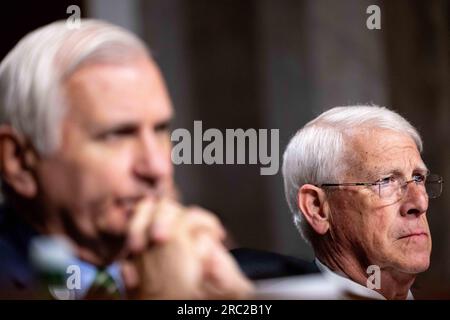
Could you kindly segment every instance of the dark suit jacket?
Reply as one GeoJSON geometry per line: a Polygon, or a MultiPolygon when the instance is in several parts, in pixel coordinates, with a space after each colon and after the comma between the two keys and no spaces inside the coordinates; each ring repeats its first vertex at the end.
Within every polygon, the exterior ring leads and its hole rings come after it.
{"type": "Polygon", "coordinates": [[[253,280],[256,280],[289,276],[302,275],[321,272],[313,262],[309,262],[290,256],[288,256],[266,251],[256,250],[244,248],[230,250],[231,253],[237,261],[241,269],[247,277],[253,280]]]}
{"type": "Polygon", "coordinates": [[[0,298],[6,299],[23,298],[38,298],[35,293],[38,291],[39,283],[37,275],[30,262],[28,249],[31,240],[37,233],[25,223],[21,222],[15,215],[3,208],[0,211],[0,298]]]}

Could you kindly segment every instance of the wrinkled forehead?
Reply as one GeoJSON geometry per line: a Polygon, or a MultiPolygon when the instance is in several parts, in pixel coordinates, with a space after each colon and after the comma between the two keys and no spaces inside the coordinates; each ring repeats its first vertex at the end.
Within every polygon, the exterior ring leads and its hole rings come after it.
{"type": "Polygon", "coordinates": [[[347,164],[346,169],[346,173],[347,177],[366,179],[378,179],[380,176],[390,174],[397,174],[409,177],[413,172],[427,171],[416,144],[412,138],[407,134],[388,129],[372,128],[359,128],[346,131],[346,145],[344,158],[347,164]]]}

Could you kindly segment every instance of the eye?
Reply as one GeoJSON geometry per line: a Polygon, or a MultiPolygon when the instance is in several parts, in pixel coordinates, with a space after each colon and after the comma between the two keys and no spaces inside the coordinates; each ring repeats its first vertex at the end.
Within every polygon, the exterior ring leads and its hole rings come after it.
{"type": "Polygon", "coordinates": [[[389,185],[391,183],[395,182],[396,180],[394,176],[388,176],[390,177],[385,177],[378,180],[377,183],[378,184],[382,186],[389,185]]]}
{"type": "Polygon", "coordinates": [[[420,183],[425,181],[426,178],[425,175],[421,174],[416,174],[413,176],[413,180],[417,183],[420,183]]]}
{"type": "Polygon", "coordinates": [[[133,135],[137,132],[137,128],[135,126],[129,125],[124,125],[104,132],[98,135],[97,138],[104,141],[108,141],[117,140],[117,139],[129,137],[133,135]]]}
{"type": "Polygon", "coordinates": [[[171,122],[167,121],[156,125],[154,128],[155,133],[167,133],[169,131],[170,123],[171,122]]]}

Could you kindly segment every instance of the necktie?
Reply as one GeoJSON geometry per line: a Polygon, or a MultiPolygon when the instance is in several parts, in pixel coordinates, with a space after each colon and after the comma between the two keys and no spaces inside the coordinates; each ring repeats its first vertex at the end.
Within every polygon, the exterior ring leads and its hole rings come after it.
{"type": "Polygon", "coordinates": [[[96,276],[85,298],[87,300],[116,300],[122,298],[118,287],[116,283],[112,277],[107,271],[103,269],[98,269],[96,275],[96,276]]]}

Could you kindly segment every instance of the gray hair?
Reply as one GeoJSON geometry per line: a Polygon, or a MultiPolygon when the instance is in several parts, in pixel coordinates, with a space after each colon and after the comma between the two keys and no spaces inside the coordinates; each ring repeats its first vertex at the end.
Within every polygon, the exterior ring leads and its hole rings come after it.
{"type": "Polygon", "coordinates": [[[72,28],[64,21],[58,21],[40,28],[26,35],[9,53],[0,64],[0,124],[9,124],[18,132],[26,136],[40,153],[50,153],[56,149],[60,141],[60,131],[61,121],[67,109],[67,105],[62,84],[64,80],[85,64],[94,63],[123,63],[139,55],[150,55],[144,43],[131,33],[126,30],[102,21],[90,19],[83,19],[79,28],[72,28]]]}
{"type": "Polygon", "coordinates": [[[397,113],[384,107],[364,105],[336,107],[323,113],[308,123],[296,133],[289,143],[284,153],[282,171],[284,181],[285,195],[296,225],[302,236],[307,242],[311,242],[314,232],[304,217],[298,206],[298,189],[305,184],[312,184],[317,185],[339,180],[339,175],[347,168],[344,161],[345,149],[345,140],[349,135],[351,129],[372,128],[379,128],[388,129],[409,135],[414,141],[419,151],[422,152],[422,140],[416,129],[405,119],[397,113]]]}

